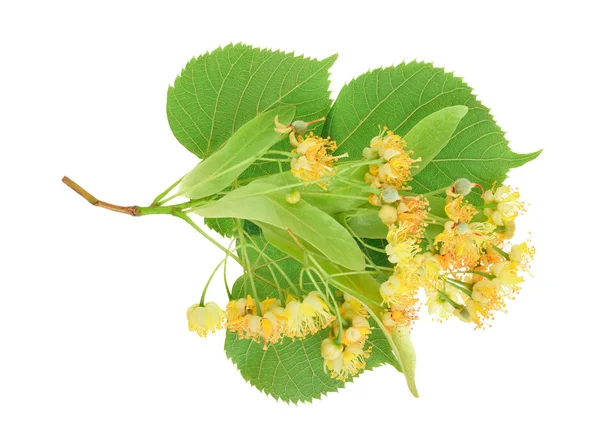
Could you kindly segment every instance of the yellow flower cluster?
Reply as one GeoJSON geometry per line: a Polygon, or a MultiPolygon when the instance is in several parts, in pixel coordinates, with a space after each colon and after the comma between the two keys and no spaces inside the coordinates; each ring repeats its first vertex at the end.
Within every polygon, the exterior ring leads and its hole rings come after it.
{"type": "Polygon", "coordinates": [[[265,350],[269,343],[277,343],[285,336],[293,339],[305,337],[329,326],[334,319],[327,305],[316,292],[311,292],[300,301],[289,297],[284,309],[278,299],[269,298],[260,302],[260,316],[257,310],[256,303],[251,296],[237,300],[230,301],[226,308],[227,318],[227,328],[231,331],[237,333],[239,338],[251,339],[257,342],[262,342],[265,350]]]}
{"type": "Polygon", "coordinates": [[[464,200],[464,196],[461,195],[447,203],[445,210],[446,214],[450,220],[444,224],[444,231],[435,238],[434,245],[439,245],[440,260],[444,269],[458,269],[474,266],[480,258],[480,256],[485,244],[493,234],[495,227],[491,224],[483,222],[473,222],[472,219],[477,213],[477,209],[472,205],[464,200]]]}
{"type": "Polygon", "coordinates": [[[407,190],[411,188],[407,184],[411,177],[411,169],[414,163],[421,160],[411,158],[412,151],[406,151],[406,141],[391,131],[384,127],[380,134],[372,139],[369,146],[363,150],[363,156],[368,159],[380,158],[384,160],[384,163],[370,165],[370,171],[365,176],[365,181],[375,188],[381,188],[385,186],[389,186],[399,190],[407,190]]]}
{"type": "Polygon", "coordinates": [[[380,211],[380,219],[389,226],[386,251],[389,261],[395,264],[394,273],[380,287],[381,296],[389,310],[382,316],[385,326],[408,325],[415,320],[419,301],[417,292],[422,289],[427,295],[426,304],[430,313],[443,320],[455,315],[465,321],[474,323],[476,327],[483,327],[493,319],[494,313],[505,308],[507,300],[515,296],[523,280],[522,273],[527,272],[535,250],[528,242],[512,245],[507,241],[515,233],[514,220],[524,209],[518,193],[505,186],[484,192],[484,205],[481,213],[463,197],[469,193],[472,185],[462,178],[457,192],[454,187],[449,188],[445,212],[448,218],[441,233],[426,245],[423,241],[425,226],[434,220],[427,219],[428,212],[425,204],[418,205],[419,212],[404,217],[385,212],[383,205],[380,211]]]}
{"type": "Polygon", "coordinates": [[[371,347],[365,348],[367,338],[371,331],[367,318],[368,314],[366,309],[358,302],[349,295],[344,294],[344,301],[339,309],[342,320],[341,325],[337,319],[333,324],[330,336],[322,341],[321,348],[321,354],[324,360],[324,369],[329,371],[331,377],[343,381],[357,374],[366,367],[366,360],[370,355],[371,347]],[[340,334],[341,330],[341,341],[339,344],[340,334]]]}
{"type": "Polygon", "coordinates": [[[248,296],[249,297],[231,301],[226,305],[227,322],[226,327],[233,332],[237,332],[239,338],[248,338],[260,343],[261,339],[265,350],[269,342],[276,343],[281,339],[284,327],[285,318],[285,310],[278,299],[269,298],[259,302],[260,312],[259,314],[256,303],[252,297],[248,296]]]}
{"type": "Polygon", "coordinates": [[[387,309],[382,316],[383,323],[390,328],[400,325],[409,326],[416,319],[420,301],[419,292],[424,291],[427,297],[426,303],[430,313],[444,319],[454,315],[481,328],[493,317],[494,312],[504,309],[507,299],[514,297],[523,279],[519,273],[526,271],[535,251],[528,243],[511,246],[507,241],[514,235],[516,217],[525,209],[517,192],[505,185],[486,191],[479,185],[462,178],[446,189],[447,199],[444,213],[448,218],[441,233],[424,241],[426,226],[439,222],[440,218],[431,216],[427,198],[420,196],[404,197],[397,191],[410,189],[407,184],[411,177],[411,169],[419,159],[412,159],[405,140],[385,128],[363,152],[365,158],[386,160],[380,164],[372,165],[365,179],[372,188],[381,189],[369,197],[370,204],[380,207],[379,218],[388,228],[386,252],[390,262],[394,264],[394,271],[380,287],[380,294],[387,309]],[[482,189],[484,204],[481,212],[464,198],[476,186],[482,189]]]}
{"type": "Polygon", "coordinates": [[[439,266],[438,257],[428,253],[422,253],[420,244],[424,235],[429,208],[427,199],[423,197],[399,197],[398,202],[391,204],[384,204],[379,211],[379,216],[384,223],[388,225],[387,244],[385,250],[388,256],[389,261],[395,264],[394,273],[380,286],[380,293],[384,302],[388,309],[382,317],[386,326],[391,327],[399,325],[409,326],[417,318],[418,304],[418,292],[420,288],[429,286],[431,282],[439,273],[439,266]]]}

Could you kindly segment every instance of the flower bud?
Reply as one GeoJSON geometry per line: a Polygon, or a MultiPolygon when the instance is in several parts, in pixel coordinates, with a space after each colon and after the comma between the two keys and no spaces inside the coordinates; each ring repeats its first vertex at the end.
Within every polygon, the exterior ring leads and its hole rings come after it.
{"type": "Polygon", "coordinates": [[[303,135],[306,133],[308,125],[307,123],[301,120],[297,120],[292,123],[292,126],[295,132],[299,135],[303,135]]]}
{"type": "Polygon", "coordinates": [[[356,343],[362,340],[363,337],[361,333],[358,328],[352,327],[350,327],[344,331],[344,342],[348,344],[356,343]]]}
{"type": "Polygon", "coordinates": [[[473,187],[473,185],[468,179],[464,178],[460,178],[455,181],[453,186],[454,186],[456,193],[456,194],[465,196],[469,194],[471,191],[473,187]]]}
{"type": "Polygon", "coordinates": [[[398,219],[397,209],[389,204],[384,204],[379,211],[378,215],[382,222],[387,225],[394,223],[398,219]]]}
{"type": "Polygon", "coordinates": [[[301,197],[300,193],[297,189],[293,189],[287,193],[285,197],[287,202],[290,204],[296,204],[300,201],[301,197]]]}
{"type": "Polygon", "coordinates": [[[494,200],[494,193],[490,190],[488,190],[484,192],[484,202],[487,204],[492,203],[494,200]]]}
{"type": "Polygon", "coordinates": [[[326,360],[334,360],[342,355],[343,351],[343,347],[341,345],[337,345],[331,338],[327,338],[322,341],[321,348],[321,353],[322,357],[326,360]]]}
{"type": "Polygon", "coordinates": [[[394,187],[390,186],[387,186],[383,189],[382,194],[382,198],[383,202],[388,203],[393,203],[400,199],[399,193],[398,192],[394,187]]]}

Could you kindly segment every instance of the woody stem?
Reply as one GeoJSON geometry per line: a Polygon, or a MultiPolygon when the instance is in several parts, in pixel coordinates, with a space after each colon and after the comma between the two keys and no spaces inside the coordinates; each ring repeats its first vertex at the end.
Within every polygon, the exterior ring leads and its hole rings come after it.
{"type": "Polygon", "coordinates": [[[99,200],[68,177],[64,176],[62,180],[64,184],[65,184],[85,199],[91,204],[95,206],[101,207],[109,210],[126,214],[133,216],[139,216],[139,210],[138,206],[121,206],[108,203],[99,200]]]}

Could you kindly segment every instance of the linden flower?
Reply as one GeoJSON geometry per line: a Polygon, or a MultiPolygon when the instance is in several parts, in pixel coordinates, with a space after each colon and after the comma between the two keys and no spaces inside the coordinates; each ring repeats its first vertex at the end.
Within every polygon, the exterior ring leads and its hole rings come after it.
{"type": "Polygon", "coordinates": [[[328,338],[322,341],[321,350],[321,354],[324,359],[324,369],[330,371],[331,377],[341,381],[345,381],[350,377],[357,375],[360,371],[366,367],[366,360],[370,355],[371,348],[365,350],[363,345],[359,343],[348,345],[336,345],[334,340],[328,338]]]}
{"type": "Polygon", "coordinates": [[[387,329],[390,330],[406,323],[406,316],[404,312],[400,310],[390,310],[385,312],[381,314],[382,322],[387,329]]]}
{"type": "Polygon", "coordinates": [[[285,335],[292,338],[303,338],[310,333],[314,334],[320,330],[328,326],[335,318],[331,313],[328,306],[321,298],[316,291],[312,291],[302,301],[292,300],[287,303],[284,313],[286,318],[285,335]]]}
{"type": "Polygon", "coordinates": [[[226,311],[227,321],[231,322],[239,319],[246,315],[254,306],[254,302],[252,298],[248,295],[248,299],[242,298],[244,299],[234,300],[230,301],[226,306],[226,311]]]}
{"type": "Polygon", "coordinates": [[[189,332],[196,332],[199,336],[204,337],[211,333],[224,327],[225,317],[225,313],[217,304],[210,302],[202,306],[195,304],[188,308],[187,313],[189,332]]]}
{"type": "Polygon", "coordinates": [[[483,305],[485,305],[492,309],[498,309],[504,306],[503,300],[500,296],[502,289],[501,284],[495,279],[483,278],[472,285],[472,294],[471,298],[483,305]]]}
{"type": "Polygon", "coordinates": [[[342,337],[342,341],[345,345],[349,345],[357,343],[364,343],[368,335],[372,332],[368,321],[365,317],[360,315],[357,315],[351,318],[351,326],[343,330],[342,337]]]}
{"type": "Polygon", "coordinates": [[[380,187],[384,184],[394,187],[398,190],[403,189],[410,189],[407,183],[411,178],[411,169],[414,163],[420,161],[420,159],[412,159],[410,155],[412,152],[405,149],[407,145],[405,140],[391,131],[384,127],[381,133],[372,139],[368,148],[363,151],[363,156],[375,158],[377,156],[387,161],[380,165],[371,165],[369,173],[370,177],[365,177],[366,181],[370,183],[373,187],[380,187]]]}
{"type": "Polygon", "coordinates": [[[520,267],[516,261],[504,261],[491,265],[491,270],[492,274],[497,278],[495,280],[503,286],[508,288],[516,286],[525,280],[517,274],[520,267]]]}
{"type": "Polygon", "coordinates": [[[398,264],[404,263],[413,257],[416,251],[416,246],[414,241],[410,237],[410,233],[409,226],[404,224],[394,225],[394,224],[390,226],[387,236],[388,244],[385,249],[388,259],[391,263],[398,264]]]}
{"type": "Polygon", "coordinates": [[[268,342],[276,343],[280,340],[283,334],[286,318],[284,308],[280,307],[280,300],[270,298],[265,300],[260,303],[260,308],[262,312],[262,316],[257,315],[255,303],[252,297],[250,295],[245,299],[241,299],[237,301],[231,301],[227,306],[227,328],[231,331],[237,333],[239,338],[246,338],[258,342],[262,339],[263,343],[263,347],[266,351],[268,342]]]}
{"type": "Polygon", "coordinates": [[[339,310],[342,317],[346,319],[351,319],[356,316],[368,317],[368,312],[364,306],[358,301],[354,298],[346,293],[343,293],[344,301],[340,307],[339,305],[339,310]]]}
{"type": "Polygon", "coordinates": [[[461,195],[454,199],[445,206],[445,211],[448,217],[456,223],[464,222],[465,223],[469,223],[473,217],[477,214],[477,209],[467,201],[464,200],[464,196],[461,195]]]}
{"type": "Polygon", "coordinates": [[[444,232],[437,235],[434,241],[434,245],[441,244],[439,252],[440,256],[440,260],[444,268],[472,268],[477,265],[483,253],[485,244],[490,240],[489,234],[494,230],[492,224],[478,223],[457,223],[450,221],[445,223],[444,232]]]}
{"type": "Polygon", "coordinates": [[[505,298],[507,297],[503,292],[503,287],[496,277],[495,279],[482,278],[482,279],[474,283],[472,287],[472,294],[471,298],[466,298],[465,307],[458,315],[463,320],[473,322],[477,328],[482,328],[489,320],[493,320],[495,312],[504,310],[506,305],[505,298]]]}
{"type": "Polygon", "coordinates": [[[529,271],[529,265],[535,254],[535,247],[531,246],[528,242],[522,242],[524,243],[513,245],[511,248],[509,255],[509,259],[522,265],[525,270],[529,271]]]}
{"type": "Polygon", "coordinates": [[[427,252],[415,255],[413,262],[415,268],[414,275],[418,277],[422,286],[431,289],[435,288],[439,281],[442,268],[439,255],[435,255],[430,252],[427,252]]]}
{"type": "Polygon", "coordinates": [[[380,285],[380,293],[382,297],[383,301],[391,305],[393,303],[397,300],[396,298],[406,295],[412,294],[412,288],[404,283],[401,278],[398,274],[394,274],[389,276],[388,280],[384,282],[380,285]]]}
{"type": "MultiPolygon", "coordinates": [[[[337,147],[336,143],[328,138],[326,139],[316,136],[311,133],[305,137],[299,137],[295,145],[297,147],[291,152],[300,154],[299,158],[292,158],[290,165],[292,173],[300,180],[308,182],[312,182],[334,174],[333,163],[343,156],[334,157],[329,153],[334,151],[337,147]]],[[[329,182],[317,182],[317,184],[324,189],[328,186],[329,182]]]]}
{"type": "Polygon", "coordinates": [[[498,226],[502,226],[506,223],[514,222],[515,218],[525,209],[523,203],[519,201],[520,194],[507,186],[500,186],[495,191],[489,190],[484,193],[484,199],[485,203],[483,213],[488,217],[490,222],[498,226]]]}
{"type": "Polygon", "coordinates": [[[416,296],[416,289],[413,285],[408,285],[397,273],[388,278],[388,280],[380,285],[380,293],[384,302],[390,307],[392,311],[399,311],[395,314],[396,322],[408,326],[417,318],[417,311],[418,299],[416,296]]]}
{"type": "Polygon", "coordinates": [[[429,210],[429,203],[426,197],[403,197],[398,205],[398,222],[404,224],[408,229],[409,233],[418,239],[422,238],[426,227],[425,220],[427,217],[429,210]]]}
{"type": "Polygon", "coordinates": [[[440,321],[448,319],[450,316],[454,315],[455,308],[450,301],[456,303],[460,303],[459,294],[458,290],[450,286],[446,286],[445,291],[433,290],[426,290],[427,298],[426,304],[429,314],[435,317],[440,321]]]}

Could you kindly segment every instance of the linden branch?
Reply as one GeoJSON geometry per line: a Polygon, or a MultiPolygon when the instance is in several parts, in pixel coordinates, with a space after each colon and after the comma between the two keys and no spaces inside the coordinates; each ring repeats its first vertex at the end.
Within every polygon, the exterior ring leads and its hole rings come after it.
{"type": "Polygon", "coordinates": [[[138,206],[120,206],[109,203],[104,202],[99,200],[68,177],[64,175],[62,182],[64,183],[78,194],[85,199],[91,204],[98,207],[104,208],[109,210],[126,214],[133,216],[140,216],[140,211],[138,206]]]}
{"type": "Polygon", "coordinates": [[[65,184],[90,203],[95,206],[136,217],[140,216],[156,214],[168,214],[182,219],[190,225],[198,232],[230,257],[242,265],[241,259],[236,255],[216,241],[197,225],[187,214],[183,209],[193,207],[198,203],[198,200],[193,200],[189,202],[170,206],[158,206],[154,204],[148,207],[130,206],[121,206],[99,200],[68,177],[64,176],[62,180],[65,184]]]}

